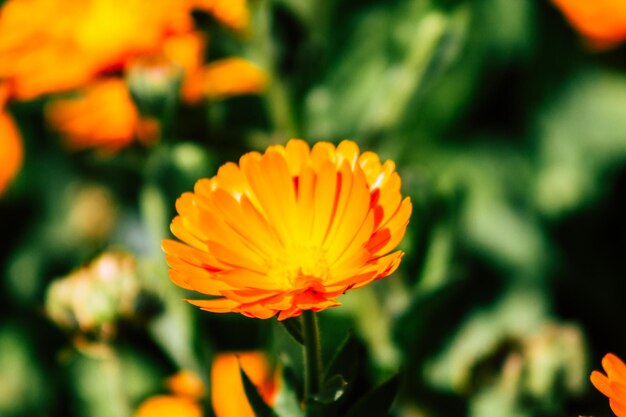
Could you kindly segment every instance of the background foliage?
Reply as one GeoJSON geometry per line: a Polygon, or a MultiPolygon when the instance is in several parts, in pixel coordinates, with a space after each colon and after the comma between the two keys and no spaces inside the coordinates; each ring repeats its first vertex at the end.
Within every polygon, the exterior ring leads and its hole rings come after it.
{"type": "Polygon", "coordinates": [[[221,350],[261,349],[286,351],[298,362],[297,348],[277,322],[200,312],[180,300],[184,297],[168,280],[160,242],[168,233],[176,198],[201,177],[213,176],[219,164],[236,159],[244,152],[295,137],[336,142],[347,137],[397,163],[405,193],[412,197],[415,209],[403,247],[407,254],[396,275],[341,297],[345,306],[320,313],[324,350],[327,357],[351,329],[366,348],[365,379],[376,383],[402,368],[401,390],[392,413],[396,416],[537,416],[610,415],[606,399],[592,389],[587,376],[608,350],[625,356],[626,334],[618,326],[626,310],[623,295],[626,193],[626,51],[623,47],[600,53],[590,52],[560,14],[549,2],[497,0],[341,0],[251,0],[252,34],[240,39],[213,27],[210,55],[221,56],[235,52],[256,62],[270,74],[271,82],[264,95],[209,101],[199,108],[179,108],[172,128],[155,147],[135,146],[105,157],[93,151],[67,152],[42,120],[43,99],[10,105],[24,138],[26,159],[20,174],[0,202],[2,292],[0,296],[0,416],[124,416],[147,396],[163,391],[162,380],[179,369],[193,369],[206,379],[212,355],[221,350]],[[143,286],[152,294],[135,318],[119,327],[115,343],[121,367],[74,350],[71,336],[58,329],[43,313],[47,286],[112,246],[136,255],[143,286]]]}

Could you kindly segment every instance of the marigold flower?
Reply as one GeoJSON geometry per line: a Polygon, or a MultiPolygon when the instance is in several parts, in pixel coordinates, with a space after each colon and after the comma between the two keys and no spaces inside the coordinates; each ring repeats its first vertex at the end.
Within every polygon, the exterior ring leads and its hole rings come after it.
{"type": "Polygon", "coordinates": [[[21,167],[23,156],[22,141],[18,130],[11,116],[4,110],[5,94],[5,90],[4,86],[0,85],[0,196],[4,192],[10,182],[15,176],[21,167]]]}
{"type": "Polygon", "coordinates": [[[181,287],[216,297],[208,300],[188,300],[192,304],[210,312],[237,312],[250,317],[268,318],[278,314],[278,320],[300,315],[302,310],[320,311],[341,304],[335,299],[351,288],[362,287],[395,271],[403,254],[400,250],[389,254],[400,242],[406,230],[412,208],[409,198],[402,199],[400,189],[401,181],[392,161],[382,163],[374,152],[361,153],[354,142],[345,140],[338,147],[326,142],[317,143],[311,150],[305,141],[293,139],[284,146],[270,146],[263,155],[254,151],[241,157],[239,164],[229,163],[222,166],[214,178],[198,180],[193,193],[184,193],[175,203],[179,214],[171,224],[172,233],[184,243],[172,240],[163,241],[172,281],[181,287]]]}
{"type": "Polygon", "coordinates": [[[136,138],[149,142],[158,136],[158,125],[154,120],[141,118],[135,105],[123,80],[114,78],[110,78],[95,83],[72,97],[56,99],[50,102],[46,108],[46,118],[53,128],[62,133],[68,147],[77,150],[86,148],[97,147],[111,151],[115,151],[129,144],[136,138]]]}
{"type": "Polygon", "coordinates": [[[213,359],[211,373],[212,403],[214,411],[217,417],[256,417],[247,399],[240,373],[240,366],[257,388],[261,396],[269,406],[273,405],[278,386],[278,380],[271,372],[266,356],[260,352],[227,353],[220,353],[213,359]]]}
{"type": "Polygon", "coordinates": [[[611,353],[607,353],[602,360],[602,365],[607,375],[605,375],[598,371],[593,371],[590,378],[594,386],[602,393],[609,398],[610,407],[617,417],[626,417],[626,366],[618,357],[611,353]]]}
{"type": "Polygon", "coordinates": [[[599,49],[611,47],[626,40],[626,3],[622,0],[552,0],[555,5],[559,8],[571,24],[588,40],[591,45],[599,49]]]}
{"type": "Polygon", "coordinates": [[[190,398],[170,395],[161,395],[151,397],[144,401],[139,407],[133,417],[202,417],[203,413],[200,405],[190,398]]]}

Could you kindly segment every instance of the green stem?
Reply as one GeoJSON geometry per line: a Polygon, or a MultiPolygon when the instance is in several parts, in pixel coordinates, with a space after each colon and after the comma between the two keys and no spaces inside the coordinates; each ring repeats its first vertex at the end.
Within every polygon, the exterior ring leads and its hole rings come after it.
{"type": "Polygon", "coordinates": [[[117,408],[118,415],[128,417],[132,415],[132,410],[128,396],[125,387],[122,372],[122,365],[119,353],[115,347],[111,345],[108,357],[104,358],[103,363],[104,369],[107,374],[112,384],[112,394],[116,396],[113,407],[117,408]]]}
{"type": "Polygon", "coordinates": [[[304,343],[304,357],[305,379],[305,405],[311,396],[320,392],[322,381],[322,368],[321,351],[318,322],[317,317],[313,311],[309,310],[302,311],[302,323],[304,343]]]}

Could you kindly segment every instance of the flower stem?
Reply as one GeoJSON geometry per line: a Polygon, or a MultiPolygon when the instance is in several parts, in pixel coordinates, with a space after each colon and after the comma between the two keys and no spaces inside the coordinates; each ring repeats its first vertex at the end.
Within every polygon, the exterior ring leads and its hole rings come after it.
{"type": "Polygon", "coordinates": [[[304,357],[305,379],[305,405],[311,396],[320,392],[322,381],[322,368],[321,351],[318,322],[317,317],[313,311],[309,310],[302,311],[302,323],[304,343],[304,357]]]}

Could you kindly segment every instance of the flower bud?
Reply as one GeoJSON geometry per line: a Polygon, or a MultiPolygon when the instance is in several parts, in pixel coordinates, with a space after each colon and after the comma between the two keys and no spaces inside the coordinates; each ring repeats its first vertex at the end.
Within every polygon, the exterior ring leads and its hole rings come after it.
{"type": "Polygon", "coordinates": [[[110,251],[103,254],[91,263],[54,282],[49,286],[46,296],[46,311],[50,318],[59,326],[71,332],[77,332],[103,340],[109,339],[113,334],[116,322],[121,319],[134,315],[136,303],[140,290],[134,257],[126,253],[110,251]]]}

